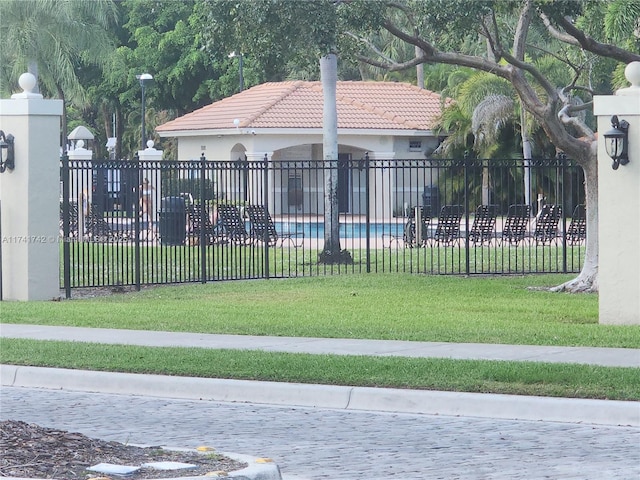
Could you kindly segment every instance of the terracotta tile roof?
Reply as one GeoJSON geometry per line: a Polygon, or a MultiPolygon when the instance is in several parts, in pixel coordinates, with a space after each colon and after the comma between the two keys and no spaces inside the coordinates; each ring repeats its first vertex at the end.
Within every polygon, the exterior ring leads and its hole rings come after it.
{"type": "MultiPolygon", "coordinates": [[[[234,119],[239,119],[241,128],[322,128],[323,118],[323,106],[322,87],[320,82],[288,81],[261,84],[159,126],[156,130],[164,133],[193,130],[235,129],[234,119]]],[[[338,129],[431,130],[441,110],[440,95],[406,83],[384,82],[342,81],[337,84],[338,129]]]]}

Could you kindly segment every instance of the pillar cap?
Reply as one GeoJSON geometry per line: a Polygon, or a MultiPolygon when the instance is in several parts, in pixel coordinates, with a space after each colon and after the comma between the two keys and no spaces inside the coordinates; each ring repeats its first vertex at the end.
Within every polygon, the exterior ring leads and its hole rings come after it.
{"type": "Polygon", "coordinates": [[[19,78],[18,82],[20,86],[23,90],[23,92],[11,95],[11,99],[27,99],[32,98],[37,99],[41,99],[44,97],[42,95],[37,93],[33,93],[33,89],[35,88],[37,82],[36,77],[32,74],[27,72],[22,74],[19,78]]]}
{"type": "Polygon", "coordinates": [[[625,76],[631,85],[630,87],[620,89],[616,91],[616,95],[620,95],[625,96],[635,95],[640,96],[640,61],[635,61],[628,64],[625,69],[625,76]]]}

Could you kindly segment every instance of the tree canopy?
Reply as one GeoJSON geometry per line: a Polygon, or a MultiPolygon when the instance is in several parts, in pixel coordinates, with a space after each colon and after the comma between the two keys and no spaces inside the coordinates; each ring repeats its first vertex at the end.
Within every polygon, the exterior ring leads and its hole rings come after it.
{"type": "MultiPolygon", "coordinates": [[[[81,122],[96,132],[98,152],[114,127],[120,141],[118,157],[128,157],[136,148],[140,125],[140,87],[134,75],[149,72],[157,80],[147,90],[149,131],[157,124],[238,91],[238,59],[228,57],[232,51],[243,55],[246,85],[293,78],[320,79],[319,58],[326,53],[338,53],[338,77],[342,79],[371,79],[390,78],[421,83],[459,101],[444,115],[440,123],[450,137],[490,153],[495,132],[486,119],[520,127],[523,146],[530,133],[544,133],[551,144],[583,165],[586,180],[589,233],[585,269],[573,287],[589,290],[597,285],[597,180],[594,123],[590,108],[593,94],[608,94],[625,85],[623,70],[627,63],[640,60],[640,3],[634,0],[480,0],[453,2],[446,0],[298,0],[189,0],[178,2],[155,0],[4,0],[0,14],[0,38],[13,48],[0,50],[0,91],[4,96],[15,90],[18,76],[28,68],[37,69],[44,94],[64,99],[70,127],[81,122]],[[520,114],[507,119],[509,100],[520,114]],[[498,94],[504,109],[494,109],[499,103],[484,100],[498,94]]],[[[160,148],[172,149],[169,141],[160,148]]]]}

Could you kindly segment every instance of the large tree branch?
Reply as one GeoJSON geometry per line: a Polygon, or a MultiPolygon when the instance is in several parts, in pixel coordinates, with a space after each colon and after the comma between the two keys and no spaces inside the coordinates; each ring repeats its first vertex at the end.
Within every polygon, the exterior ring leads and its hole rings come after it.
{"type": "Polygon", "coordinates": [[[566,104],[558,113],[558,117],[562,124],[571,126],[577,130],[580,136],[592,139],[594,138],[594,132],[581,120],[577,117],[573,116],[572,114],[581,110],[591,109],[592,105],[592,102],[590,102],[579,106],[566,104]]]}
{"type": "Polygon", "coordinates": [[[495,74],[508,80],[510,77],[510,67],[501,65],[497,63],[481,57],[454,52],[440,52],[435,46],[423,39],[407,33],[398,28],[392,23],[387,20],[382,24],[390,33],[404,41],[420,48],[423,53],[422,55],[406,62],[399,63],[395,62],[380,62],[363,56],[359,56],[359,60],[374,66],[387,69],[391,71],[397,71],[413,67],[421,63],[430,62],[464,66],[495,74]]]}
{"type": "Polygon", "coordinates": [[[540,16],[550,34],[559,40],[572,45],[581,47],[583,49],[598,55],[614,59],[624,63],[629,63],[635,61],[640,61],[640,55],[613,45],[599,42],[587,35],[581,30],[574,25],[570,18],[564,17],[557,19],[558,24],[565,30],[566,35],[554,28],[550,20],[545,14],[541,13],[540,16]]]}
{"type": "MultiPolygon", "coordinates": [[[[568,123],[584,136],[593,140],[593,133],[578,119],[571,116],[574,107],[568,106],[561,110],[562,114],[558,116],[558,105],[562,104],[559,92],[539,70],[524,61],[524,46],[530,14],[527,10],[528,0],[520,16],[519,40],[514,39],[514,51],[522,52],[523,59],[519,59],[513,54],[502,49],[498,43],[493,43],[492,47],[508,63],[504,65],[483,57],[455,52],[441,52],[431,43],[415,34],[405,32],[388,19],[383,22],[383,27],[393,35],[409,44],[420,48],[423,54],[405,62],[396,62],[370,48],[378,58],[359,56],[359,60],[370,65],[391,71],[396,71],[412,68],[421,63],[436,63],[462,66],[490,73],[505,79],[511,83],[521,99],[524,107],[537,119],[549,137],[552,143],[580,162],[589,161],[590,157],[588,143],[573,137],[566,128],[568,123]],[[526,76],[531,76],[545,91],[547,97],[544,103],[526,76]]],[[[489,25],[485,24],[483,34],[491,36],[489,25]]]]}
{"type": "Polygon", "coordinates": [[[520,60],[524,60],[526,40],[531,20],[532,14],[531,10],[532,8],[532,0],[526,0],[523,5],[514,36],[513,53],[514,57],[520,60]]]}
{"type": "Polygon", "coordinates": [[[560,31],[552,24],[550,19],[546,14],[541,12],[540,17],[547,30],[552,37],[564,43],[579,47],[580,45],[576,38],[560,31]]]}
{"type": "Polygon", "coordinates": [[[557,98],[557,93],[556,89],[545,76],[542,75],[539,70],[532,65],[518,59],[506,52],[503,55],[504,59],[519,70],[528,72],[543,88],[551,100],[557,98]]]}

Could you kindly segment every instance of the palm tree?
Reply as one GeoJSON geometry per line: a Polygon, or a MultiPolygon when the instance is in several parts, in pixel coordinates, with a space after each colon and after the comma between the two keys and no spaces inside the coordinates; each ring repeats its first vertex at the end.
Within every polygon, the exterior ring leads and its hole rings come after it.
{"type": "Polygon", "coordinates": [[[1,85],[4,95],[15,86],[17,78],[25,71],[33,73],[39,81],[40,87],[49,95],[54,95],[63,100],[64,107],[62,133],[62,140],[66,143],[66,102],[69,101],[78,106],[83,106],[86,102],[86,93],[79,80],[77,72],[84,65],[100,65],[114,49],[108,28],[116,19],[116,7],[113,0],[71,1],[47,0],[4,0],[1,9],[0,35],[6,48],[0,49],[0,62],[4,67],[1,85]]]}

